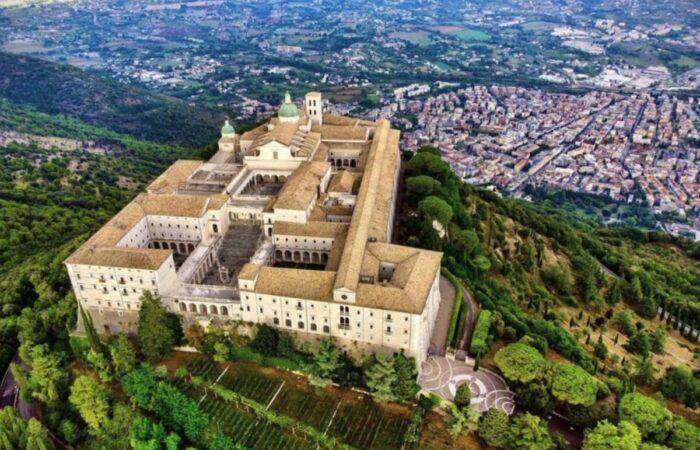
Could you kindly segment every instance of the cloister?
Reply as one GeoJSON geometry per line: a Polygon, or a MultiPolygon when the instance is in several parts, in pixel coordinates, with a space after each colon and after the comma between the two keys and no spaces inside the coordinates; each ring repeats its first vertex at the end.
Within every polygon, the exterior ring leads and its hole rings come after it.
{"type": "Polygon", "coordinates": [[[218,305],[199,303],[193,303],[179,302],[179,308],[181,312],[187,312],[201,316],[220,316],[229,317],[229,307],[224,305],[218,305]]]}
{"type": "Polygon", "coordinates": [[[275,252],[275,259],[279,261],[297,262],[304,263],[321,264],[325,265],[328,262],[329,252],[305,250],[285,250],[277,249],[275,252]]]}

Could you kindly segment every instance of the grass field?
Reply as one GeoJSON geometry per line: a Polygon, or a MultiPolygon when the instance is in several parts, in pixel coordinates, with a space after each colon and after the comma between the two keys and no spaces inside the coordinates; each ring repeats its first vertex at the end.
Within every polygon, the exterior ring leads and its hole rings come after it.
{"type": "Polygon", "coordinates": [[[421,46],[425,46],[430,45],[432,41],[428,32],[416,30],[417,31],[404,31],[391,33],[390,36],[391,38],[395,38],[407,41],[421,46]]]}
{"type": "MultiPolygon", "coordinates": [[[[318,389],[311,386],[301,377],[248,363],[231,363],[220,365],[205,357],[194,356],[186,365],[189,374],[199,376],[210,382],[217,380],[220,385],[267,406],[271,410],[312,426],[317,430],[356,448],[369,449],[400,448],[409,425],[411,409],[400,405],[387,405],[376,403],[368,395],[335,388],[318,389]]],[[[222,401],[208,394],[201,403],[202,408],[211,415],[215,422],[220,424],[221,430],[248,447],[257,449],[280,448],[308,448],[310,444],[302,434],[292,435],[278,427],[260,420],[233,404],[222,401]]],[[[198,399],[205,394],[200,390],[185,388],[189,395],[198,399]]]]}

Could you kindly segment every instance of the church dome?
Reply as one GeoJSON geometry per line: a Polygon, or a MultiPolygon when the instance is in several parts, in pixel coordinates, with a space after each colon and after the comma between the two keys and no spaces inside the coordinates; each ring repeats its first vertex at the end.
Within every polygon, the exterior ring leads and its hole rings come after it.
{"type": "Polygon", "coordinates": [[[299,114],[296,106],[292,103],[291,98],[289,92],[286,92],[284,101],[279,110],[278,115],[281,118],[293,118],[298,117],[299,114]]]}
{"type": "Polygon", "coordinates": [[[221,129],[221,135],[224,136],[230,136],[235,134],[235,128],[230,124],[228,119],[227,118],[224,125],[221,129]]]}

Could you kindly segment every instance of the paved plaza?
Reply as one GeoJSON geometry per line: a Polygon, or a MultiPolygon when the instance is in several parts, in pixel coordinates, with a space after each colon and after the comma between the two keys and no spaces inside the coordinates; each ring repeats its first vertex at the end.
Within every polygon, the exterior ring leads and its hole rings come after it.
{"type": "Polygon", "coordinates": [[[447,400],[453,401],[458,386],[463,383],[468,383],[472,394],[471,405],[478,411],[483,412],[492,408],[497,408],[509,414],[513,412],[515,405],[514,395],[508,388],[504,380],[488,369],[482,368],[475,372],[473,368],[473,361],[469,359],[465,362],[454,360],[439,356],[432,356],[421,365],[421,373],[418,379],[419,385],[425,390],[433,393],[447,400]]]}

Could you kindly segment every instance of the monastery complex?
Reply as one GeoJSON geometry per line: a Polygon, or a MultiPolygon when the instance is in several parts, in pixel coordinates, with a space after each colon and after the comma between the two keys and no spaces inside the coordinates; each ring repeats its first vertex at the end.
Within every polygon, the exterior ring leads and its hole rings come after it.
{"type": "Polygon", "coordinates": [[[227,121],[222,129],[218,152],[207,162],[179,159],[65,261],[76,298],[101,333],[135,332],[141,296],[145,290],[159,295],[168,309],[183,315],[183,325],[229,320],[268,324],[307,338],[331,336],[341,348],[389,352],[402,351],[420,361],[425,359],[441,297],[439,287],[441,253],[392,244],[400,166],[399,133],[385,120],[373,122],[323,113],[321,93],[307,93],[303,110],[299,110],[287,95],[277,114],[266,123],[239,135],[227,121]]]}

